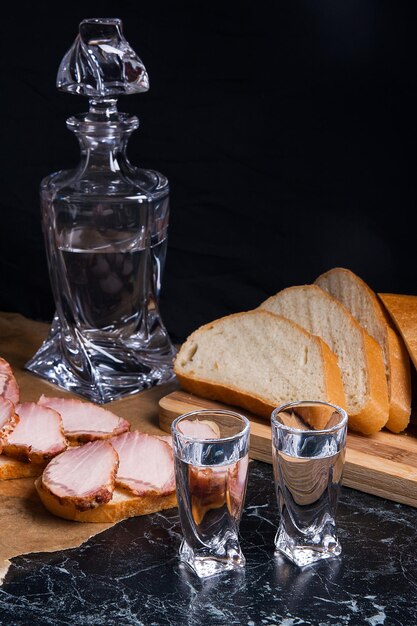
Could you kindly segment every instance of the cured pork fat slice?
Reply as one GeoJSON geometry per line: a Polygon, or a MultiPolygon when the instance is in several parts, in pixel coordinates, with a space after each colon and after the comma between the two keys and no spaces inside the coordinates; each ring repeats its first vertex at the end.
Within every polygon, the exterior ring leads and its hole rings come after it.
{"type": "Polygon", "coordinates": [[[16,412],[19,417],[19,421],[9,436],[3,450],[6,455],[25,461],[37,463],[42,463],[49,460],[67,448],[68,444],[63,431],[61,417],[56,411],[47,407],[43,407],[33,402],[28,402],[16,406],[16,412]]]}
{"type": "Polygon", "coordinates": [[[92,509],[111,500],[115,484],[115,477],[118,465],[118,455],[110,443],[106,441],[97,441],[88,443],[79,447],[69,448],[50,462],[44,471],[42,477],[42,487],[48,491],[62,503],[72,503],[80,511],[92,509]]]}
{"type": "Polygon", "coordinates": [[[0,396],[0,454],[6,441],[8,437],[15,427],[19,419],[15,413],[15,409],[13,403],[9,400],[0,396]]]}
{"type": "Polygon", "coordinates": [[[165,442],[172,448],[173,446],[172,436],[170,435],[164,435],[160,436],[157,436],[157,438],[165,442]]]}
{"type": "Polygon", "coordinates": [[[63,423],[63,427],[66,437],[72,442],[82,442],[107,439],[116,435],[122,434],[130,429],[130,423],[126,420],[94,404],[75,399],[69,399],[49,397],[42,395],[37,403],[41,406],[47,406],[57,411],[61,415],[63,423]]]}
{"type": "Polygon", "coordinates": [[[116,484],[128,490],[135,495],[139,496],[148,495],[165,495],[171,493],[175,488],[173,453],[169,444],[157,437],[135,431],[112,438],[110,441],[119,456],[119,466],[116,477],[116,484]]]}
{"type": "Polygon", "coordinates": [[[11,367],[7,361],[0,357],[0,397],[3,397],[9,400],[15,404],[19,403],[19,388],[11,367]]]}
{"type": "MultiPolygon", "coordinates": [[[[182,420],[179,429],[185,437],[190,437],[193,439],[219,439],[220,435],[220,430],[217,424],[209,420],[182,420]]],[[[155,435],[160,439],[167,442],[168,445],[172,448],[173,444],[171,435],[155,435]]]]}
{"type": "Polygon", "coordinates": [[[194,420],[182,419],[178,426],[178,430],[187,437],[198,439],[216,439],[220,438],[220,431],[218,426],[215,422],[207,420],[200,420],[196,419],[194,420]]]}

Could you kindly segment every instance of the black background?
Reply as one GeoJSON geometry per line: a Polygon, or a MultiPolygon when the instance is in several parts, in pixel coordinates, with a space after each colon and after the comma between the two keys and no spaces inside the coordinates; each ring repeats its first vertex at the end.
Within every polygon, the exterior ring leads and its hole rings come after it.
{"type": "Polygon", "coordinates": [[[417,293],[415,255],[417,66],[417,31],[412,2],[365,0],[293,0],[285,2],[84,2],[77,4],[44,2],[10,5],[1,18],[1,99],[0,310],[17,311],[32,318],[49,320],[54,311],[41,230],[38,194],[40,179],[52,172],[78,163],[78,144],[64,124],[68,115],[86,110],[87,100],[58,92],[55,87],[56,72],[62,57],[75,38],[80,20],[87,17],[121,17],[126,38],[142,59],[150,76],[151,88],[147,94],[122,98],[118,109],[139,115],[141,126],[129,143],[129,157],[134,164],[159,170],[169,178],[171,186],[171,218],[168,255],[161,302],[162,316],[173,338],[178,341],[199,325],[222,315],[255,307],[269,295],[288,285],[312,282],[319,273],[337,265],[352,268],[377,291],[417,293]]]}

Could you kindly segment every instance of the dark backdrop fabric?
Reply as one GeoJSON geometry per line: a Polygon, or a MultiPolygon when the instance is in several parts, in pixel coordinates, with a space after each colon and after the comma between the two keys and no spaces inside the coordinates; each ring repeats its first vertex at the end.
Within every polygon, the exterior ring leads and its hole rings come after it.
{"type": "Polygon", "coordinates": [[[121,98],[118,109],[139,115],[141,126],[129,142],[129,157],[134,164],[159,170],[169,178],[171,187],[171,218],[167,261],[161,300],[162,317],[174,340],[180,340],[200,325],[222,315],[253,308],[270,295],[287,286],[311,282],[320,273],[335,266],[350,267],[378,291],[417,293],[414,213],[416,208],[416,81],[416,25],[413,2],[374,0],[295,0],[268,2],[91,2],[10,4],[1,21],[2,96],[1,100],[2,174],[0,201],[0,310],[18,311],[32,318],[50,320],[54,310],[41,231],[38,190],[41,179],[53,171],[74,166],[78,160],[78,144],[65,125],[67,116],[87,109],[87,99],[57,92],[54,81],[61,58],[77,34],[79,21],[87,17],[121,17],[126,37],[142,59],[150,76],[151,90],[146,94],[121,98]]]}

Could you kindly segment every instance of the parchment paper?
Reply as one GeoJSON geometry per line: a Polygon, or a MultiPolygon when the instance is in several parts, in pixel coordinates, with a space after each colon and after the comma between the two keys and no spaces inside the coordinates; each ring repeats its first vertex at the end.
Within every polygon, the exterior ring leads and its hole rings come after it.
{"type": "MultiPolygon", "coordinates": [[[[74,522],[61,519],[52,515],[44,508],[35,491],[33,478],[0,481],[0,585],[7,573],[11,557],[34,552],[50,552],[79,546],[92,536],[110,528],[114,524],[99,524],[74,522]]],[[[12,367],[21,390],[21,401],[37,401],[41,394],[64,397],[75,397],[68,393],[28,372],[23,370],[24,365],[40,346],[49,329],[49,325],[29,320],[20,315],[11,313],[0,313],[0,356],[6,359],[12,367]]],[[[130,421],[132,428],[153,434],[166,434],[158,426],[158,399],[177,388],[176,383],[170,383],[106,405],[113,412],[130,421]]]]}

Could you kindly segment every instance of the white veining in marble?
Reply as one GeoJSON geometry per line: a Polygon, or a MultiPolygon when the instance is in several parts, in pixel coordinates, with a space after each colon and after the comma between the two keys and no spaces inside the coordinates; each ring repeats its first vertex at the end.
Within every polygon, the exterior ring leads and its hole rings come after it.
{"type": "Polygon", "coordinates": [[[253,462],[251,468],[247,500],[241,526],[241,542],[248,564],[242,573],[231,573],[201,582],[185,567],[178,563],[177,555],[181,533],[176,509],[153,515],[124,521],[90,540],[79,548],[63,552],[34,555],[14,559],[0,592],[0,624],[16,626],[166,626],[377,626],[412,626],[417,623],[416,585],[417,565],[414,555],[416,510],[343,488],[338,513],[338,527],[343,550],[342,557],[300,570],[280,556],[275,556],[273,542],[278,519],[270,466],[253,462]]]}

